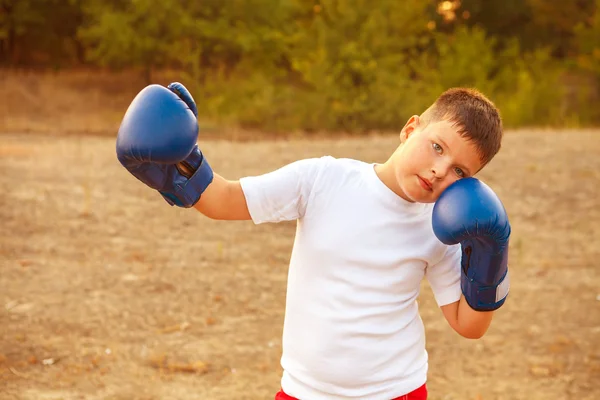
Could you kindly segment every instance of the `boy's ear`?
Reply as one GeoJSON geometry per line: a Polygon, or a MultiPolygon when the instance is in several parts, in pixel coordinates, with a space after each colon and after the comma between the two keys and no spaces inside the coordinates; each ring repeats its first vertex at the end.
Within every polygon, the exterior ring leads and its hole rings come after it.
{"type": "Polygon", "coordinates": [[[400,140],[403,144],[418,127],[420,123],[420,118],[418,115],[415,115],[411,116],[402,129],[400,135],[400,140]]]}

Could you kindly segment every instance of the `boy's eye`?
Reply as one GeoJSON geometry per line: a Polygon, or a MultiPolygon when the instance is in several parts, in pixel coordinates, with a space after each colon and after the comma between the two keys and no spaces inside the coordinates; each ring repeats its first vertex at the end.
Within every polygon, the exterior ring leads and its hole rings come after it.
{"type": "Polygon", "coordinates": [[[442,151],[442,147],[439,144],[435,143],[433,143],[432,146],[435,151],[439,153],[443,152],[442,151]]]}
{"type": "Polygon", "coordinates": [[[455,172],[458,176],[462,178],[462,177],[466,176],[465,175],[464,171],[460,168],[459,167],[455,167],[455,172]]]}

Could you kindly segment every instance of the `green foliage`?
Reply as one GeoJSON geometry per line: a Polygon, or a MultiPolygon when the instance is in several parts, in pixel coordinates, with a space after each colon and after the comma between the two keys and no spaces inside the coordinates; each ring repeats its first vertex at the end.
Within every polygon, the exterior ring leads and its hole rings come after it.
{"type": "Polygon", "coordinates": [[[178,60],[178,53],[172,43],[179,43],[188,38],[194,25],[182,2],[178,0],[133,0],[125,2],[116,2],[112,4],[104,2],[89,2],[84,9],[89,21],[88,25],[82,26],[78,33],[78,37],[89,46],[87,54],[88,59],[101,65],[120,68],[125,67],[141,67],[147,78],[147,82],[151,80],[151,72],[153,68],[165,66],[172,62],[178,60]]]}
{"type": "Polygon", "coordinates": [[[84,61],[93,66],[140,70],[147,83],[154,82],[152,71],[176,71],[178,79],[189,87],[201,105],[202,117],[220,123],[273,131],[293,130],[357,132],[400,129],[410,115],[422,112],[442,91],[455,86],[477,87],[499,105],[507,126],[592,124],[600,122],[600,113],[592,106],[600,79],[600,0],[555,3],[542,0],[464,0],[455,3],[450,13],[438,12],[439,0],[393,0],[205,0],[198,2],[175,0],[0,0],[0,62],[9,65],[75,65],[84,61]],[[573,79],[588,74],[594,79],[573,85],[573,79]]]}
{"type": "Polygon", "coordinates": [[[503,76],[503,90],[497,92],[497,104],[502,112],[505,125],[509,127],[570,125],[574,122],[568,114],[563,100],[565,95],[560,79],[563,71],[551,58],[549,49],[540,49],[514,59],[512,63],[507,66],[503,76]]]}
{"type": "Polygon", "coordinates": [[[81,15],[78,0],[0,0],[0,63],[7,65],[15,64],[44,65],[54,66],[80,60],[81,49],[75,37],[75,33],[81,21],[81,15]]]}
{"type": "Polygon", "coordinates": [[[269,108],[254,111],[260,116],[264,111],[269,114],[257,118],[269,121],[275,118],[291,121],[283,124],[307,130],[335,130],[356,131],[368,129],[394,129],[407,116],[406,105],[410,100],[401,96],[408,84],[410,72],[406,65],[411,52],[418,46],[427,43],[427,19],[425,11],[426,3],[419,0],[399,2],[392,0],[381,0],[375,8],[368,0],[322,1],[318,6],[300,6],[307,2],[298,1],[294,20],[300,28],[293,31],[285,38],[289,49],[287,53],[288,75],[293,84],[287,87],[264,85],[265,96],[279,99],[269,108]]]}
{"type": "Polygon", "coordinates": [[[596,0],[596,10],[588,20],[587,22],[580,22],[575,29],[575,42],[579,49],[578,65],[583,69],[600,76],[600,0],[596,0]]]}
{"type": "Polygon", "coordinates": [[[461,26],[452,35],[436,34],[436,51],[431,54],[426,54],[419,65],[419,79],[423,86],[419,92],[423,94],[420,103],[422,110],[426,107],[443,91],[452,87],[471,87],[476,88],[495,101],[501,110],[505,124],[510,127],[537,125],[554,125],[564,123],[564,116],[560,112],[563,95],[559,79],[561,71],[551,58],[548,50],[541,49],[530,53],[521,53],[517,40],[507,41],[499,48],[497,39],[489,36],[479,27],[469,28],[461,26]]]}
{"type": "Polygon", "coordinates": [[[419,83],[419,106],[423,109],[429,106],[441,92],[452,87],[474,87],[489,95],[495,92],[499,82],[494,79],[495,75],[499,75],[503,72],[497,70],[503,66],[499,64],[499,59],[502,55],[494,51],[496,44],[496,39],[486,37],[486,32],[479,28],[470,29],[466,27],[460,27],[452,34],[443,34],[439,33],[435,35],[435,43],[433,51],[422,54],[420,58],[414,60],[414,67],[417,73],[419,83]]]}
{"type": "Polygon", "coordinates": [[[548,49],[554,54],[564,57],[568,57],[572,55],[574,49],[572,43],[577,25],[594,13],[596,0],[584,0],[555,2],[546,0],[526,0],[526,2],[531,9],[531,17],[529,27],[525,32],[534,48],[544,47],[548,49]]]}
{"type": "MultiPolygon", "coordinates": [[[[578,57],[576,57],[574,65],[570,65],[577,70],[581,70],[587,72],[591,77],[594,83],[600,82],[600,0],[595,0],[595,10],[587,20],[578,24],[575,29],[575,37],[574,41],[578,49],[578,57]]],[[[582,85],[581,83],[577,85],[577,92],[572,101],[578,109],[578,114],[573,116],[578,124],[588,124],[600,121],[600,108],[594,106],[591,104],[597,104],[600,97],[600,90],[593,84],[589,86],[589,80],[582,85]]]]}

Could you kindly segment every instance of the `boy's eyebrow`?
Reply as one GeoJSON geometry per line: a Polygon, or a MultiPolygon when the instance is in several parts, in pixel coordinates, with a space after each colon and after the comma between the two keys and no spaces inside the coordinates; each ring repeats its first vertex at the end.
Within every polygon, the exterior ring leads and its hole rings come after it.
{"type": "MultiPolygon", "coordinates": [[[[468,175],[471,175],[471,173],[467,167],[461,164],[457,164],[459,163],[455,164],[464,170],[468,175]]],[[[443,146],[449,149],[449,147],[443,139],[439,136],[437,136],[437,138],[441,143],[443,146]]]]}

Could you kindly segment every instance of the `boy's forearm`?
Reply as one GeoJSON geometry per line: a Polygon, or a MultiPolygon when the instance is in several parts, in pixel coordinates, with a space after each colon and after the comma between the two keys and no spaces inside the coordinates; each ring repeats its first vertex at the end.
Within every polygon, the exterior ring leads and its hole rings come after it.
{"type": "Polygon", "coordinates": [[[483,336],[490,326],[494,313],[493,311],[477,311],[472,309],[467,302],[463,295],[460,298],[458,310],[458,324],[463,330],[463,336],[470,338],[479,338],[483,336]]]}
{"type": "Polygon", "coordinates": [[[222,201],[225,196],[227,183],[226,180],[216,173],[213,172],[213,180],[202,194],[199,200],[194,206],[194,208],[206,216],[212,218],[218,214],[219,208],[218,206],[222,201]]]}
{"type": "Polygon", "coordinates": [[[462,336],[466,338],[475,339],[481,338],[485,334],[489,327],[493,318],[494,311],[474,311],[469,305],[462,294],[460,299],[458,302],[444,306],[442,308],[446,318],[454,330],[462,336]]]}
{"type": "Polygon", "coordinates": [[[214,172],[212,182],[202,194],[199,200],[193,207],[206,216],[212,219],[223,220],[249,220],[250,216],[242,189],[239,181],[229,181],[214,172]]]}

